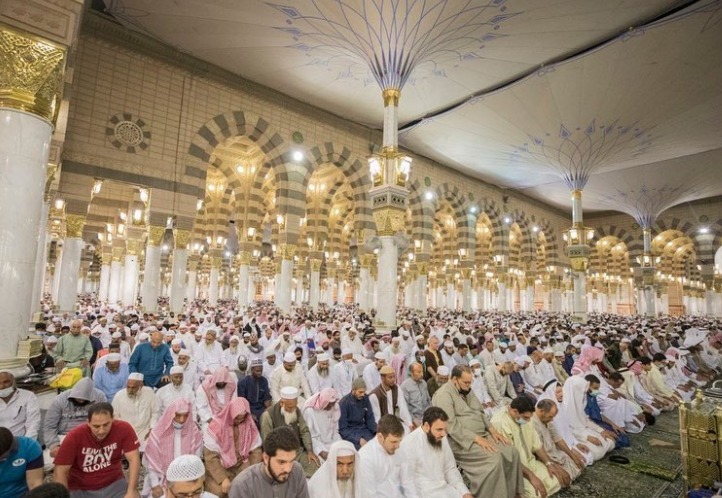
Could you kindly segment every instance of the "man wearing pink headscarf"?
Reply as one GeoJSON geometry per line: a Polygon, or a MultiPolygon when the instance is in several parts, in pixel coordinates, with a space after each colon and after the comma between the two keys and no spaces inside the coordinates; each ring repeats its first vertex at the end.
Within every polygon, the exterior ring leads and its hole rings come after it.
{"type": "Polygon", "coordinates": [[[230,401],[220,413],[214,416],[203,435],[203,453],[206,469],[206,478],[205,482],[206,490],[216,495],[220,498],[226,498],[230,489],[232,480],[246,468],[262,460],[262,439],[250,413],[250,407],[246,399],[236,397],[230,401]]]}
{"type": "Polygon", "coordinates": [[[160,498],[163,494],[166,470],[174,459],[182,455],[193,455],[200,456],[202,451],[202,435],[194,421],[192,405],[189,401],[183,398],[178,398],[169,405],[156,424],[151,430],[143,457],[143,463],[147,470],[143,496],[147,495],[148,489],[153,498],[160,498]]]}
{"type": "Polygon", "coordinates": [[[304,404],[302,412],[311,433],[313,449],[316,454],[323,460],[327,459],[328,453],[331,446],[334,442],[342,440],[338,430],[338,421],[340,417],[340,409],[337,403],[339,399],[337,392],[332,388],[325,388],[309,398],[304,404]]]}
{"type": "Polygon", "coordinates": [[[237,395],[235,378],[229,371],[227,367],[220,367],[211,376],[207,376],[202,383],[196,397],[196,405],[200,421],[203,428],[210,422],[212,418],[220,413],[237,395]]]}

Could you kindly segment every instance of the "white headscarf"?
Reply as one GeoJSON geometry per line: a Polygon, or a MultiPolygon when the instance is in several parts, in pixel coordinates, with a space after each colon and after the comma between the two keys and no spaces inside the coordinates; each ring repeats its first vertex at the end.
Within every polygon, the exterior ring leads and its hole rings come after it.
{"type": "Polygon", "coordinates": [[[354,463],[353,482],[353,496],[357,498],[365,496],[361,483],[358,470],[360,457],[353,444],[345,440],[341,440],[333,443],[329,449],[327,459],[315,473],[308,482],[308,486],[310,498],[343,498],[343,495],[339,492],[337,480],[337,457],[354,455],[355,459],[354,463]]]}
{"type": "Polygon", "coordinates": [[[570,429],[568,417],[563,408],[563,404],[556,399],[556,389],[559,384],[558,382],[551,382],[537,400],[547,399],[551,400],[556,404],[558,411],[552,422],[555,429],[558,434],[570,448],[576,446],[577,442],[570,429]]]}
{"type": "Polygon", "coordinates": [[[562,408],[566,413],[568,419],[569,427],[573,430],[586,430],[588,418],[584,410],[586,403],[586,394],[589,388],[589,383],[582,375],[573,375],[566,380],[563,389],[563,399],[562,408]]]}

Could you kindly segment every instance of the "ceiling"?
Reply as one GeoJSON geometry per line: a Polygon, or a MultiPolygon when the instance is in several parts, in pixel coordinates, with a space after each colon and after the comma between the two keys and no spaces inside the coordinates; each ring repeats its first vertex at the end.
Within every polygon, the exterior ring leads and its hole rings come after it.
{"type": "Polygon", "coordinates": [[[402,146],[470,175],[567,209],[570,187],[585,187],[585,210],[618,209],[636,216],[656,216],[659,209],[695,198],[722,195],[722,0],[404,0],[243,0],[104,0],[107,12],[127,26],[146,33],[188,53],[274,89],[359,123],[380,128],[383,120],[380,87],[403,86],[399,112],[402,146]]]}

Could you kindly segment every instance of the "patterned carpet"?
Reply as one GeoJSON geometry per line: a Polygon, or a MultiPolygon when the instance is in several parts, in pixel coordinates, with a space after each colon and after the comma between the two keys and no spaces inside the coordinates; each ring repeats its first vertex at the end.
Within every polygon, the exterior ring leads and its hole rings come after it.
{"type": "Polygon", "coordinates": [[[561,498],[679,498],[683,492],[683,483],[681,475],[681,464],[678,417],[677,411],[661,414],[654,427],[646,427],[642,434],[630,435],[632,447],[610,453],[623,455],[631,461],[629,466],[620,466],[609,462],[608,457],[587,468],[572,486],[556,495],[561,498]],[[675,478],[670,481],[634,470],[635,464],[638,469],[653,467],[665,471],[675,478]],[[656,446],[660,442],[671,443],[673,446],[656,446]]]}

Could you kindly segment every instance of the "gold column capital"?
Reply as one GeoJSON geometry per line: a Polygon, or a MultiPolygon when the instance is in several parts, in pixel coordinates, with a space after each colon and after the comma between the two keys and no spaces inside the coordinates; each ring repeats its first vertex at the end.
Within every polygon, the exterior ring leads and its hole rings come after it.
{"type": "Polygon", "coordinates": [[[582,196],[582,190],[576,189],[574,190],[572,190],[571,194],[573,199],[580,199],[582,196]]]}
{"type": "Polygon", "coordinates": [[[165,233],[165,227],[159,226],[150,226],[148,229],[148,245],[157,247],[161,245],[163,237],[165,233]]]}
{"type": "Polygon", "coordinates": [[[362,268],[370,269],[372,267],[374,260],[374,255],[372,254],[364,254],[360,256],[360,263],[362,268]]]}
{"type": "Polygon", "coordinates": [[[311,268],[312,272],[319,272],[321,267],[322,261],[319,259],[311,259],[311,268]]]}
{"type": "Polygon", "coordinates": [[[398,108],[400,96],[400,89],[394,88],[388,88],[383,90],[382,94],[384,102],[384,107],[388,107],[389,105],[393,105],[398,108]]]}
{"type": "Polygon", "coordinates": [[[210,265],[212,269],[220,269],[222,265],[222,258],[218,256],[212,256],[210,259],[210,265]]]}
{"type": "Polygon", "coordinates": [[[84,227],[86,221],[86,217],[81,215],[68,214],[66,217],[66,236],[70,238],[81,238],[84,227]]]}
{"type": "Polygon", "coordinates": [[[119,247],[113,247],[112,250],[112,261],[117,262],[121,262],[124,254],[125,248],[121,246],[117,246],[119,247]]]}
{"type": "Polygon", "coordinates": [[[174,229],[174,245],[175,249],[186,249],[190,241],[191,236],[191,232],[188,230],[174,229]]]}
{"type": "Polygon", "coordinates": [[[2,26],[0,30],[0,108],[14,109],[30,113],[54,123],[62,96],[66,56],[66,50],[49,42],[25,33],[2,26]]]}
{"type": "Polygon", "coordinates": [[[239,260],[239,263],[241,266],[246,265],[246,266],[250,265],[251,260],[252,256],[251,252],[245,251],[241,251],[238,256],[239,260]]]}
{"type": "Polygon", "coordinates": [[[278,249],[278,253],[283,260],[293,260],[295,254],[297,250],[297,245],[285,243],[280,244],[278,249]]]}
{"type": "Polygon", "coordinates": [[[405,229],[405,211],[394,207],[385,206],[385,207],[373,210],[373,214],[376,225],[377,234],[381,236],[386,236],[393,235],[397,232],[401,231],[405,229]]]}
{"type": "Polygon", "coordinates": [[[135,238],[128,238],[126,241],[126,255],[134,256],[138,256],[142,249],[142,240],[135,238]]]}

